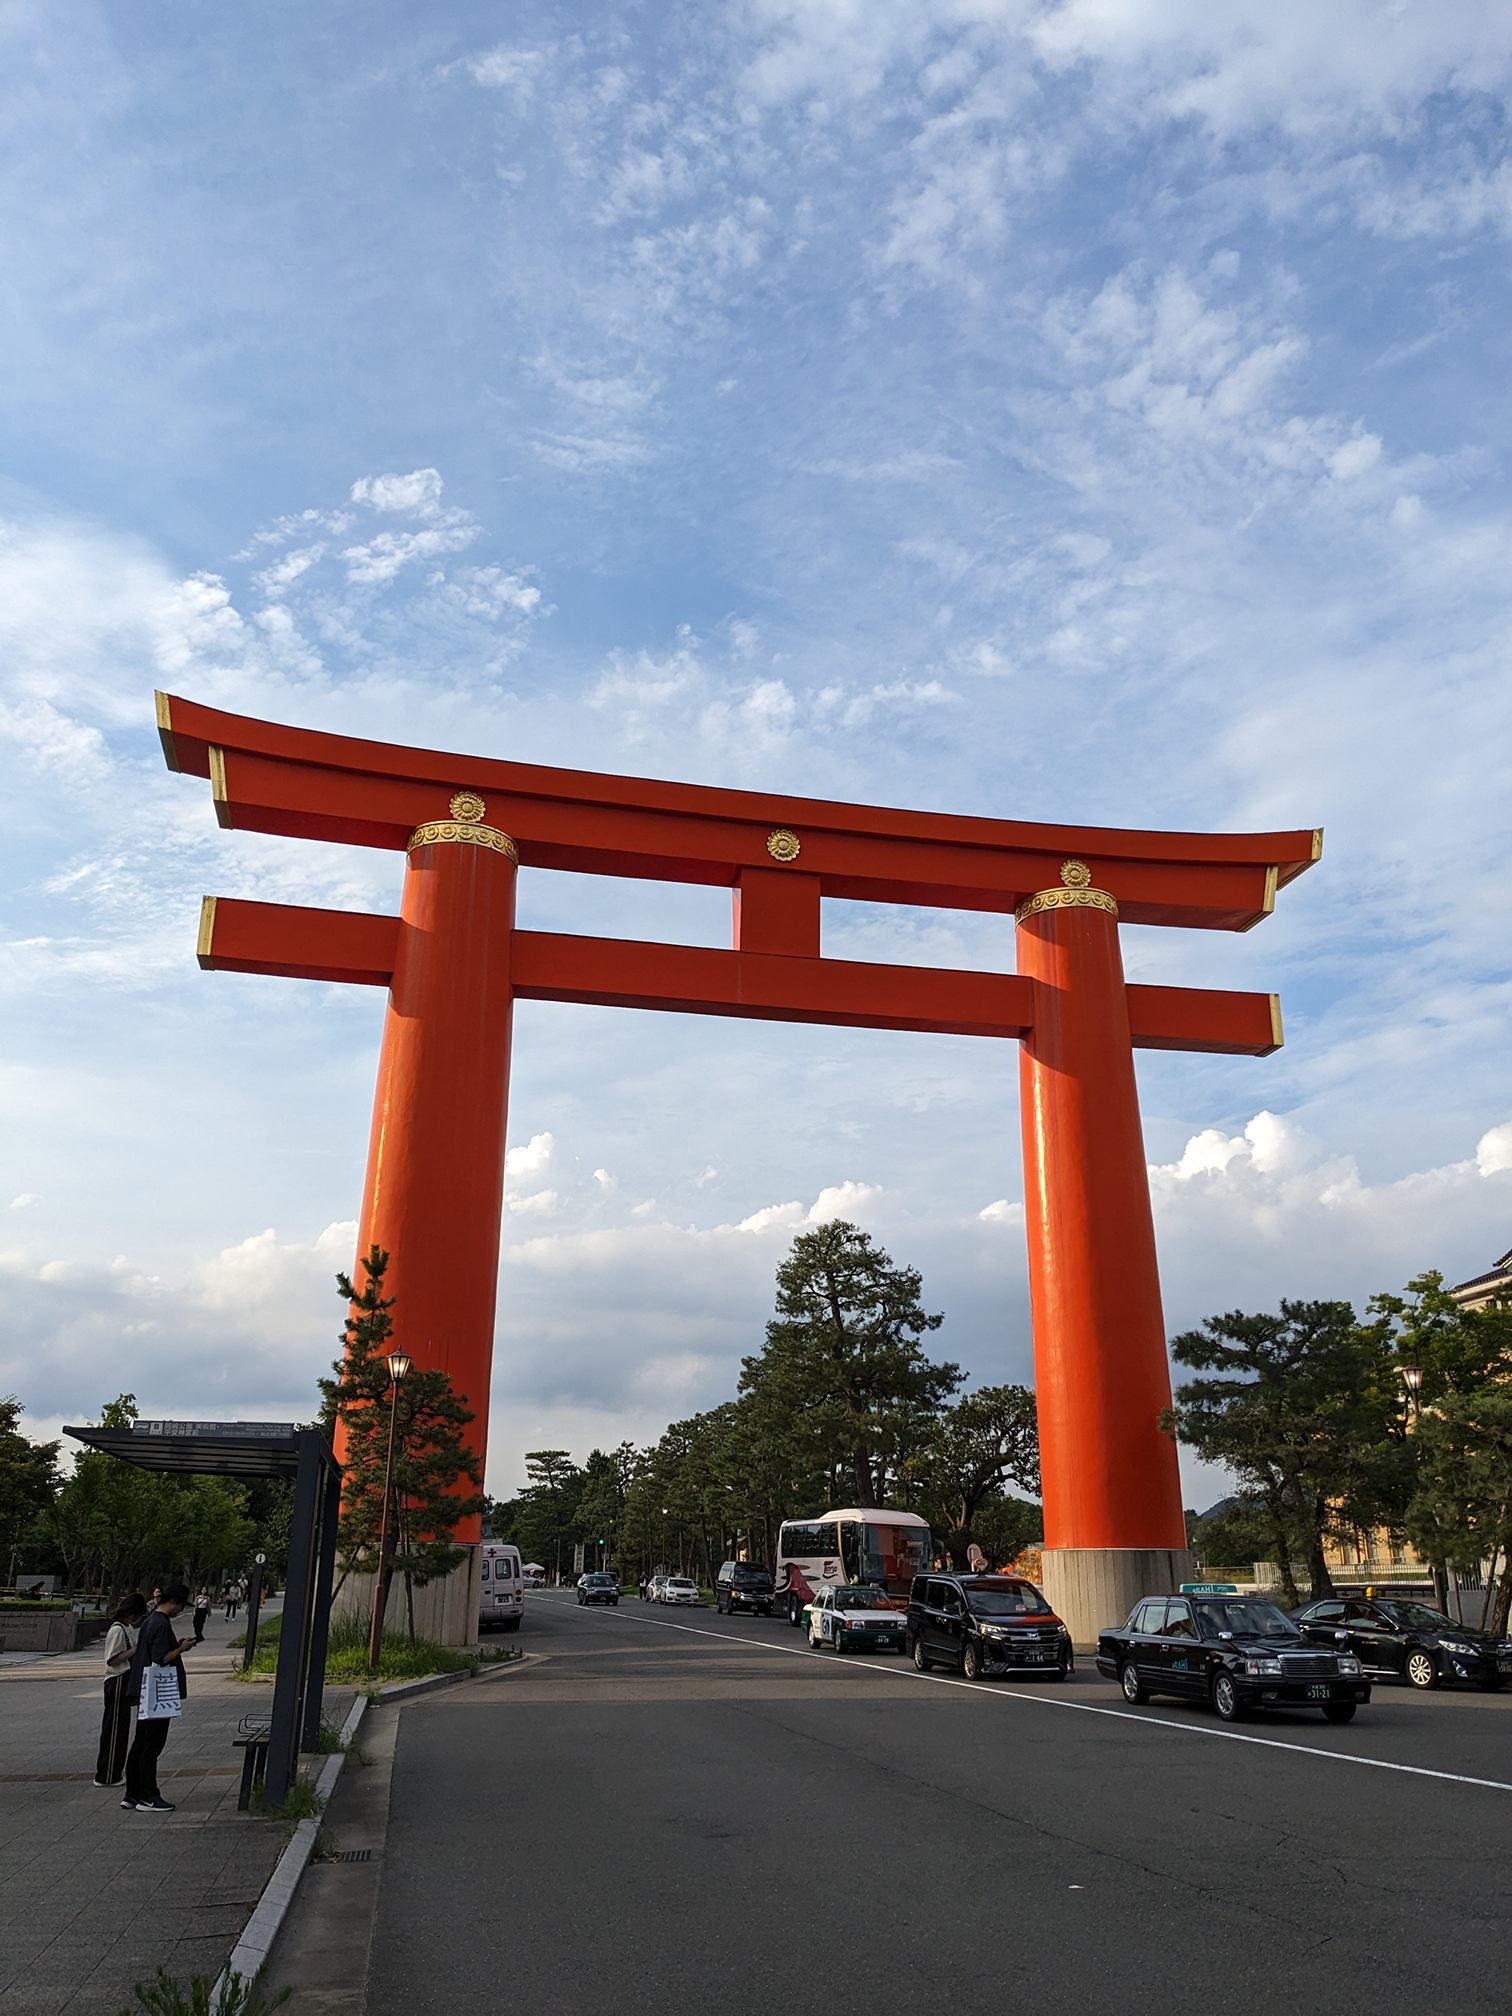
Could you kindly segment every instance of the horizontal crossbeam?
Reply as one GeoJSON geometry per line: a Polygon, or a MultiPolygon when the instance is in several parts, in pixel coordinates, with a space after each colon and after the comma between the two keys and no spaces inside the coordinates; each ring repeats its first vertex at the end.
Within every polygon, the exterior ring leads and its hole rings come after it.
{"type": "Polygon", "coordinates": [[[510,833],[523,866],[734,888],[743,872],[774,868],[768,841],[778,832],[797,840],[797,853],[774,857],[814,880],[822,897],[1010,913],[1025,896],[1058,883],[1061,862],[1072,855],[1088,863],[1095,885],[1116,897],[1124,922],[1244,930],[1270,913],[1278,889],[1318,859],[1322,837],[1312,829],[1255,835],[1151,833],[904,811],[605,775],[403,748],[264,723],[159,694],[159,728],[169,767],[210,778],[218,819],[226,827],[402,851],[416,826],[447,816],[451,795],[464,788],[485,798],[488,821],[510,833]]]}
{"type": "MultiPolygon", "coordinates": [[[[1034,982],[1020,975],[911,967],[516,930],[511,959],[514,989],[521,998],[770,1020],[1012,1038],[1024,1036],[1034,1023],[1034,982]]],[[[204,969],[387,986],[398,954],[399,918],[206,897],[197,954],[204,969]]],[[[1279,1006],[1276,995],[1132,985],[1126,988],[1134,1047],[1264,1056],[1282,1044],[1279,1006]]]]}

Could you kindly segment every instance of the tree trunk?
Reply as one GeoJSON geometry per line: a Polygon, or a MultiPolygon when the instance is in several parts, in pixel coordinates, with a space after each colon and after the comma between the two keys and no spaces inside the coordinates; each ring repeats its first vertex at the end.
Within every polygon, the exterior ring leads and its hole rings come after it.
{"type": "Polygon", "coordinates": [[[854,1448],[852,1459],[853,1476],[856,1490],[856,1504],[861,1507],[874,1507],[878,1502],[875,1493],[869,1452],[863,1444],[857,1443],[854,1448]]]}
{"type": "Polygon", "coordinates": [[[1284,1507],[1274,1499],[1267,1499],[1267,1510],[1270,1517],[1278,1567],[1282,1580],[1282,1591],[1286,1607],[1291,1610],[1300,1606],[1300,1597],[1295,1584],[1289,1537],[1286,1530],[1284,1507]]]}
{"type": "Polygon", "coordinates": [[[1496,1601],[1491,1628],[1495,1637],[1505,1637],[1508,1631],[1509,1615],[1512,1611],[1512,1549],[1509,1549],[1506,1563],[1498,1583],[1496,1601]]]}

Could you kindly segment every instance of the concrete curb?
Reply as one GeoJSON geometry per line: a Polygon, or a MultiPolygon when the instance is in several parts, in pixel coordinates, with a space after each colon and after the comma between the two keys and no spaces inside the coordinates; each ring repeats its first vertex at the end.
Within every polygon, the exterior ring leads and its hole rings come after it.
{"type": "MultiPolygon", "coordinates": [[[[278,1862],[216,1986],[211,2005],[213,2009],[236,1973],[249,1983],[263,1967],[292,1902],[301,1877],[313,1851],[319,1823],[315,1817],[301,1820],[278,1862]]],[[[345,1746],[352,1741],[368,1704],[366,1696],[359,1693],[340,1732],[343,1748],[327,1757],[315,1787],[324,1807],[330,1800],[345,1761],[345,1746]]]]}

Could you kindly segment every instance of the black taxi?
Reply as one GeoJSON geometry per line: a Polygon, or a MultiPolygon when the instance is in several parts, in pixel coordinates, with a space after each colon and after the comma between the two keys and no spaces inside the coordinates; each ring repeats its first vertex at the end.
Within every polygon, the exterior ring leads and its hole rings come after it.
{"type": "Polygon", "coordinates": [[[1469,1683],[1494,1692],[1512,1677],[1512,1642],[1485,1631],[1455,1623],[1444,1613],[1416,1601],[1378,1597],[1373,1587],[1360,1596],[1338,1596],[1320,1600],[1292,1614],[1310,1641],[1346,1644],[1368,1674],[1378,1678],[1406,1681],[1416,1688],[1428,1691],[1444,1683],[1469,1683]]]}
{"type": "Polygon", "coordinates": [[[1272,1602],[1239,1594],[1233,1584],[1185,1584],[1176,1595],[1141,1598],[1122,1627],[1100,1633],[1096,1661],[1099,1673],[1118,1682],[1127,1701],[1137,1705],[1157,1694],[1209,1702],[1224,1721],[1235,1721],[1258,1709],[1318,1707],[1330,1722],[1348,1722],[1372,1692],[1358,1658],[1342,1647],[1311,1643],[1294,1622],[1272,1602]]]}

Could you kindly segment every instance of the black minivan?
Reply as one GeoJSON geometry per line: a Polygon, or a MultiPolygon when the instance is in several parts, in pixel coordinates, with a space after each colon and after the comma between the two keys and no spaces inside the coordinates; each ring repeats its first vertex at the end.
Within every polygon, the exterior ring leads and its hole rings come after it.
{"type": "Polygon", "coordinates": [[[908,1647],[920,1672],[940,1663],[963,1672],[971,1680],[1008,1672],[1044,1672],[1061,1679],[1075,1670],[1070,1633],[1033,1584],[1017,1577],[987,1573],[967,1575],[933,1574],[914,1578],[907,1615],[908,1647]]]}
{"type": "Polygon", "coordinates": [[[723,1614],[732,1614],[738,1609],[769,1617],[773,1616],[774,1584],[770,1571],[757,1563],[730,1560],[721,1565],[716,1582],[716,1609],[723,1614]]]}

